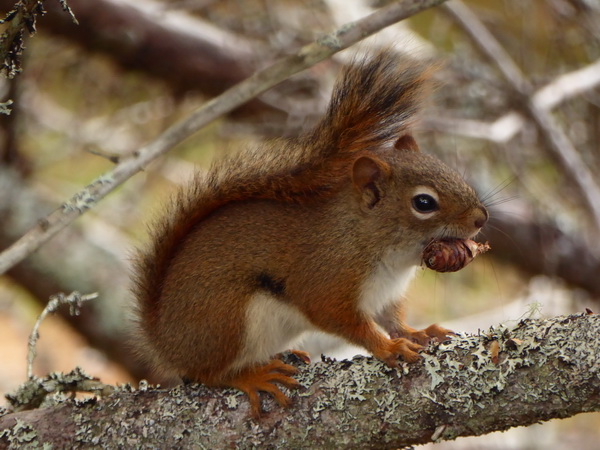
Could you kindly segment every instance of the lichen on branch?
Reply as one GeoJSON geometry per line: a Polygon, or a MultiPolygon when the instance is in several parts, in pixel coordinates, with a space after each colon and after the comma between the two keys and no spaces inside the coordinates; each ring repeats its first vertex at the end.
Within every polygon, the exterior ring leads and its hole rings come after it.
{"type": "MultiPolygon", "coordinates": [[[[0,19],[0,24],[7,24],[6,29],[0,36],[0,74],[11,79],[15,77],[21,70],[21,58],[24,48],[24,38],[26,31],[30,36],[36,33],[36,23],[38,16],[43,16],[45,12],[42,0],[17,0],[12,10],[7,13],[4,19],[0,19]]],[[[70,15],[75,23],[77,22],[73,13],[65,0],[58,0],[64,11],[70,15]]]]}
{"type": "Polygon", "coordinates": [[[478,435],[600,409],[600,367],[597,363],[600,353],[600,316],[586,313],[543,320],[523,320],[510,329],[503,325],[475,335],[459,335],[444,343],[428,348],[420,362],[391,369],[373,358],[359,357],[349,361],[326,360],[309,366],[297,362],[302,388],[289,393],[295,403],[288,409],[281,408],[270,398],[263,399],[266,412],[260,421],[250,419],[247,399],[235,390],[210,388],[194,384],[184,385],[168,390],[141,384],[138,391],[126,385],[99,400],[64,400],[49,408],[0,415],[0,446],[18,441],[20,433],[41,447],[44,443],[86,447],[99,442],[108,447],[161,447],[166,441],[177,447],[254,447],[262,445],[296,447],[331,447],[394,448],[441,440],[478,435]]]}

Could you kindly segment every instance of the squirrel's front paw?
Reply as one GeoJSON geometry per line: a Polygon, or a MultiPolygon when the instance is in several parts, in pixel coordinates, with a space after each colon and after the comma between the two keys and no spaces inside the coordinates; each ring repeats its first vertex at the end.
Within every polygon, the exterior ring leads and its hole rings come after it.
{"type": "Polygon", "coordinates": [[[433,324],[423,330],[430,338],[436,342],[443,342],[449,340],[452,336],[456,336],[456,333],[449,329],[444,328],[436,324],[433,324]]]}

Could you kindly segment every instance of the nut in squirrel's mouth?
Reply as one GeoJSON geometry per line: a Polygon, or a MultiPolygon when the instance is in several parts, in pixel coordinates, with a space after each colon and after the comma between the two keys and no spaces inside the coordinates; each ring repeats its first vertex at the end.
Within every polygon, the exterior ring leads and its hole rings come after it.
{"type": "Polygon", "coordinates": [[[438,239],[432,239],[425,247],[422,253],[422,264],[429,268],[438,272],[454,272],[460,270],[470,263],[479,254],[487,252],[491,247],[487,242],[483,244],[474,241],[470,239],[450,238],[442,238],[438,239]]]}

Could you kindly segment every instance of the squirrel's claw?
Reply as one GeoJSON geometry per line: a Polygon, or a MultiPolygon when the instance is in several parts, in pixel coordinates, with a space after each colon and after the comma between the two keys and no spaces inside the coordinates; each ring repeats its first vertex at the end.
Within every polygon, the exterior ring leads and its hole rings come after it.
{"type": "MultiPolygon", "coordinates": [[[[310,354],[309,353],[305,351],[291,349],[286,351],[292,354],[298,358],[306,364],[310,364],[311,362],[310,354]]],[[[277,359],[282,359],[284,355],[284,353],[279,353],[275,355],[276,360],[277,359]]]]}

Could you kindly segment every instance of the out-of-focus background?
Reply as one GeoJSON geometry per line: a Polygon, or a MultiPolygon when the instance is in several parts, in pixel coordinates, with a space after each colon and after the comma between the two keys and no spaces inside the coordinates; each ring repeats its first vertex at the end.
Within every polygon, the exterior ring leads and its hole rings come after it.
{"type": "MultiPolygon", "coordinates": [[[[98,299],[84,306],[80,316],[70,317],[66,308],[42,323],[34,373],[41,376],[54,371],[68,371],[77,366],[108,383],[134,382],[151,376],[131,355],[129,274],[132,249],[146,241],[145,225],[194,170],[206,168],[215,156],[277,136],[294,136],[313,124],[326,106],[335,76],[351,55],[391,46],[420,58],[442,61],[438,89],[424,111],[417,136],[423,150],[436,155],[464,174],[486,200],[493,217],[480,238],[491,242],[493,250],[455,275],[420,271],[406,301],[411,325],[438,322],[455,330],[476,332],[501,323],[516,323],[519,319],[600,310],[600,214],[593,212],[600,203],[598,174],[600,157],[600,3],[596,0],[498,1],[464,2],[521,71],[526,85],[507,80],[501,72],[511,64],[490,62],[478,48],[483,34],[470,35],[457,17],[467,18],[464,11],[442,7],[422,13],[296,76],[207,127],[138,174],[34,254],[0,278],[0,395],[13,390],[26,378],[27,338],[50,295],[60,292],[100,293],[98,299]],[[540,112],[542,119],[532,120],[531,109],[540,112]]],[[[4,248],[93,179],[113,167],[108,157],[131,153],[219,92],[342,24],[363,17],[385,2],[356,0],[73,0],[69,3],[80,23],[77,27],[59,9],[58,2],[46,2],[49,13],[38,21],[38,33],[26,42],[22,73],[12,80],[0,79],[1,100],[14,99],[12,115],[0,117],[0,249],[4,248]]],[[[565,446],[590,449],[600,441],[600,414],[588,414],[504,433],[431,446],[438,448],[542,448],[565,446]]],[[[0,10],[8,12],[15,0],[0,0],[0,10]]],[[[348,348],[335,351],[350,355],[348,348]]]]}

